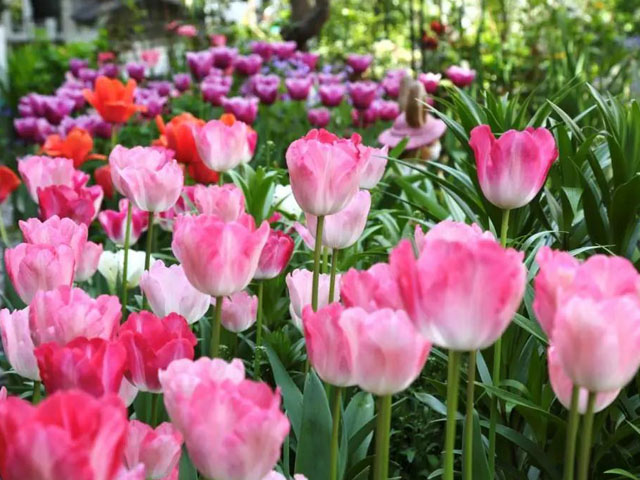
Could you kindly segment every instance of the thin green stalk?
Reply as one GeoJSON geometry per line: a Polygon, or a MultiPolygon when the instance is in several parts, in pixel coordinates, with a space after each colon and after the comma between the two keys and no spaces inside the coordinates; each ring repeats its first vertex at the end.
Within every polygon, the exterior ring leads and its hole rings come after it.
{"type": "Polygon", "coordinates": [[[126,223],[124,245],[124,254],[122,274],[122,287],[121,300],[123,312],[122,313],[122,321],[126,320],[127,312],[128,278],[127,280],[128,270],[128,264],[130,240],[132,212],[132,202],[128,199],[128,206],[126,223]]]}
{"type": "Polygon", "coordinates": [[[443,480],[454,480],[454,451],[456,435],[456,418],[458,402],[458,396],[460,372],[459,370],[461,357],[461,352],[449,350],[447,386],[447,416],[445,442],[444,465],[443,480]]]}
{"type": "Polygon", "coordinates": [[[579,387],[574,385],[572,390],[572,394],[568,420],[565,449],[564,471],[563,478],[565,480],[574,480],[575,462],[575,455],[577,439],[577,433],[579,425],[579,411],[578,407],[579,401],[579,387]]]}
{"type": "Polygon", "coordinates": [[[159,405],[161,394],[152,394],[151,403],[151,412],[150,425],[155,428],[158,424],[159,405]]]}
{"type": "Polygon", "coordinates": [[[224,173],[225,172],[221,171],[219,172],[218,173],[218,185],[221,186],[224,184],[224,173]]]}
{"type": "Polygon", "coordinates": [[[330,268],[329,265],[329,249],[323,246],[322,251],[322,262],[321,273],[324,273],[323,274],[328,272],[330,268]]]}
{"type": "Polygon", "coordinates": [[[111,146],[112,150],[117,144],[118,142],[119,126],[114,124],[112,127],[111,146]]]}
{"type": "Polygon", "coordinates": [[[386,395],[379,398],[378,409],[378,413],[376,425],[376,453],[374,462],[374,480],[388,480],[389,455],[390,433],[391,419],[392,395],[386,395]]]}
{"type": "Polygon", "coordinates": [[[41,398],[41,381],[34,381],[33,387],[32,404],[36,405],[40,402],[41,398]]]}
{"type": "MultiPolygon", "coordinates": [[[[145,271],[148,271],[150,267],[151,254],[153,245],[154,225],[154,212],[148,212],[148,220],[147,241],[146,245],[145,266],[145,271]]],[[[143,291],[143,309],[148,309],[149,307],[148,301],[143,291]]]]}
{"type": "Polygon", "coordinates": [[[475,375],[476,367],[476,359],[477,351],[473,350],[469,354],[467,377],[465,429],[464,448],[464,476],[466,480],[472,480],[473,476],[473,422],[475,375]]]}
{"type": "Polygon", "coordinates": [[[317,311],[318,307],[318,293],[320,269],[320,258],[322,247],[322,241],[324,222],[324,216],[317,216],[317,222],[314,255],[314,265],[312,287],[312,301],[311,303],[313,311],[317,311]]]}
{"type": "Polygon", "coordinates": [[[339,473],[338,469],[339,449],[339,431],[341,415],[341,408],[342,392],[343,388],[338,386],[333,386],[332,405],[332,434],[330,448],[330,480],[337,480],[339,473]]]}
{"type": "Polygon", "coordinates": [[[224,296],[216,296],[216,302],[214,312],[211,334],[210,349],[210,357],[214,358],[218,357],[219,353],[220,345],[221,323],[222,308],[223,304],[224,296]]]}
{"type": "Polygon", "coordinates": [[[3,213],[2,215],[2,211],[0,208],[0,237],[5,247],[9,247],[9,241],[4,222],[3,213]]]}
{"type": "Polygon", "coordinates": [[[587,409],[584,418],[579,457],[578,464],[578,480],[588,480],[589,474],[590,458],[592,438],[594,415],[594,410],[596,394],[595,392],[589,392],[587,404],[587,409]]]}
{"type": "Polygon", "coordinates": [[[254,354],[254,374],[256,379],[259,380],[261,376],[260,366],[262,343],[262,335],[263,313],[263,281],[258,281],[258,304],[256,326],[256,342],[254,354]]]}
{"type": "Polygon", "coordinates": [[[339,250],[337,249],[332,249],[332,255],[330,276],[329,297],[328,296],[329,303],[333,303],[335,292],[335,287],[336,273],[338,260],[339,250]]]}
{"type": "MultiPolygon", "coordinates": [[[[494,394],[491,398],[490,411],[489,438],[489,478],[495,478],[495,465],[496,443],[496,430],[498,411],[498,398],[494,394]]],[[[493,385],[497,387],[500,383],[501,369],[502,339],[499,337],[494,346],[494,353],[492,379],[493,385]]],[[[507,245],[510,210],[504,210],[502,218],[500,237],[501,244],[504,248],[507,245]]]]}

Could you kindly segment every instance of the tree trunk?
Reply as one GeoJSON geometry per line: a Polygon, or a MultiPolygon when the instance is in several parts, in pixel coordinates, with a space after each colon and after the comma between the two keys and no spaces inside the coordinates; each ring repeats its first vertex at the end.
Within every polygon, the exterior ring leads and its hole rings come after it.
{"type": "Polygon", "coordinates": [[[291,7],[292,11],[290,24],[284,27],[282,31],[282,35],[285,40],[292,40],[296,42],[299,50],[306,50],[308,40],[318,35],[329,17],[330,9],[330,0],[316,0],[315,4],[312,8],[307,0],[291,0],[291,7]]]}

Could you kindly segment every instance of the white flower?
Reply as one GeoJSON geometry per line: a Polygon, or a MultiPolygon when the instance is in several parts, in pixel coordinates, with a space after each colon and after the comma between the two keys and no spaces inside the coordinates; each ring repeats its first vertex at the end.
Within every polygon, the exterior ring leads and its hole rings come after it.
{"type": "MultiPolygon", "coordinates": [[[[119,250],[116,252],[104,251],[100,257],[98,265],[98,270],[106,280],[111,291],[115,291],[118,278],[121,278],[124,265],[124,250],[119,250]]],[[[128,255],[127,282],[129,288],[134,288],[139,285],[140,278],[144,270],[146,252],[142,251],[129,250],[128,255]]],[[[155,261],[152,255],[150,265],[151,266],[155,261]]]]}
{"type": "Polygon", "coordinates": [[[273,201],[277,209],[286,214],[294,216],[296,218],[302,214],[302,210],[296,201],[293,195],[292,190],[290,185],[282,186],[284,185],[277,185],[274,192],[273,201]]]}

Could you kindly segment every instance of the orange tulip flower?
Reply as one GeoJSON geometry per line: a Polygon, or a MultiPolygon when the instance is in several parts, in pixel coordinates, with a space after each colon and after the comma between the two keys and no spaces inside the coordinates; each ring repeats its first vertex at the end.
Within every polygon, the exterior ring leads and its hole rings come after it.
{"type": "Polygon", "coordinates": [[[52,157],[63,157],[72,159],[74,163],[74,167],[78,168],[85,162],[90,159],[106,159],[105,155],[93,154],[89,154],[93,148],[93,140],[88,131],[78,127],[74,127],[67,135],[64,140],[60,135],[56,134],[48,136],[41,150],[43,153],[52,157]]]}
{"type": "Polygon", "coordinates": [[[11,193],[19,186],[21,182],[19,178],[12,170],[5,166],[0,166],[0,204],[4,202],[11,193]]]}
{"type": "Polygon", "coordinates": [[[119,124],[124,123],[136,112],[144,109],[143,106],[137,105],[133,103],[135,89],[137,84],[134,79],[129,79],[126,85],[116,79],[111,79],[104,76],[99,76],[96,81],[95,86],[93,91],[86,89],[83,91],[86,101],[94,107],[105,121],[112,123],[119,124]]]}
{"type": "Polygon", "coordinates": [[[167,147],[175,152],[175,157],[178,162],[188,164],[202,161],[201,160],[196,147],[192,132],[193,127],[197,128],[203,126],[205,122],[189,113],[183,113],[172,118],[166,125],[160,116],[156,116],[156,122],[161,135],[159,139],[154,142],[154,145],[167,147]]]}

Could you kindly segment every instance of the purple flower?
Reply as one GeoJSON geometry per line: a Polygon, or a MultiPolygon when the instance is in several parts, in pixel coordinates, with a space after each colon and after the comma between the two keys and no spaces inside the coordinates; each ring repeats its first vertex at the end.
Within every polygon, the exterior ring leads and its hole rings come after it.
{"type": "Polygon", "coordinates": [[[101,76],[105,76],[111,78],[117,78],[120,74],[120,70],[118,65],[113,63],[106,63],[99,68],[98,74],[101,76]]]}
{"type": "Polygon", "coordinates": [[[222,100],[222,105],[226,113],[232,113],[239,120],[248,124],[252,124],[254,122],[257,115],[258,105],[258,98],[250,98],[234,97],[228,98],[224,97],[222,100]]]}
{"type": "Polygon", "coordinates": [[[95,69],[87,68],[81,68],[78,73],[78,77],[84,82],[93,86],[94,83],[99,74],[95,69]]]}
{"type": "Polygon", "coordinates": [[[324,108],[318,108],[314,109],[310,109],[307,114],[307,117],[311,125],[316,128],[323,128],[329,123],[330,119],[330,113],[328,109],[324,108]]]}
{"type": "Polygon", "coordinates": [[[296,42],[292,41],[288,41],[284,42],[272,42],[271,47],[275,56],[282,60],[292,57],[296,50],[297,46],[296,42]]]}
{"type": "Polygon", "coordinates": [[[191,84],[191,79],[189,75],[184,73],[181,73],[174,75],[173,80],[174,85],[177,90],[181,92],[185,92],[190,88],[191,84]]]}
{"type": "Polygon", "coordinates": [[[69,60],[69,68],[74,77],[79,77],[79,73],[82,68],[84,68],[88,67],[88,61],[84,59],[77,58],[73,58],[69,60]]]}
{"type": "Polygon", "coordinates": [[[126,65],[126,70],[129,77],[132,78],[138,82],[141,82],[145,77],[145,65],[141,63],[135,62],[131,62],[126,65]]]}
{"type": "Polygon", "coordinates": [[[30,142],[43,143],[48,135],[55,133],[56,128],[52,125],[44,118],[27,117],[29,118],[18,118],[14,119],[14,127],[19,137],[26,141],[32,141],[30,142]]]}
{"type": "Polygon", "coordinates": [[[377,100],[373,102],[371,109],[372,108],[377,112],[377,116],[382,120],[386,121],[390,121],[394,120],[398,116],[400,112],[398,104],[394,101],[377,100]]]}
{"type": "Polygon", "coordinates": [[[354,54],[349,54],[347,57],[347,63],[353,70],[356,74],[362,73],[368,69],[372,62],[373,56],[369,54],[364,55],[354,54]]]}
{"type": "Polygon", "coordinates": [[[303,78],[289,78],[285,79],[285,85],[287,89],[289,95],[292,100],[304,100],[308,97],[312,84],[312,77],[305,77],[303,78]]]}
{"type": "Polygon", "coordinates": [[[213,58],[213,64],[215,67],[223,70],[227,68],[232,65],[235,58],[237,54],[237,49],[224,46],[218,46],[220,47],[215,47],[210,50],[213,58]]]}
{"type": "Polygon", "coordinates": [[[173,86],[171,82],[167,81],[153,81],[148,83],[148,87],[155,90],[160,96],[167,97],[171,94],[172,88],[173,86]]]}
{"type": "Polygon", "coordinates": [[[73,100],[64,97],[50,96],[46,96],[44,102],[44,115],[49,122],[54,125],[59,125],[63,118],[72,112],[76,104],[73,100]]]}
{"type": "Polygon", "coordinates": [[[135,94],[135,103],[146,107],[146,110],[142,112],[143,116],[147,118],[153,118],[162,113],[167,102],[167,98],[159,95],[157,91],[153,89],[143,88],[137,88],[135,94]]]}
{"type": "Polygon", "coordinates": [[[378,86],[375,82],[369,81],[362,81],[349,84],[349,93],[354,107],[360,110],[364,110],[368,108],[376,97],[378,86]]]}
{"type": "Polygon", "coordinates": [[[207,76],[213,65],[213,57],[210,51],[206,50],[205,51],[195,52],[187,52],[186,55],[187,63],[192,74],[196,79],[200,80],[207,76]]]}
{"type": "Polygon", "coordinates": [[[230,91],[230,86],[227,82],[215,81],[203,81],[201,85],[201,92],[204,100],[210,103],[215,106],[219,106],[222,105],[223,100],[230,91]]]}
{"type": "Polygon", "coordinates": [[[323,84],[319,86],[318,91],[320,98],[322,104],[328,107],[335,107],[339,105],[342,101],[344,96],[345,90],[344,85],[340,84],[323,84]]]}
{"type": "Polygon", "coordinates": [[[310,71],[315,70],[319,56],[319,55],[314,53],[308,52],[296,52],[295,58],[303,64],[307,66],[310,71]]]}
{"type": "Polygon", "coordinates": [[[255,41],[250,43],[250,48],[252,52],[261,56],[264,61],[268,61],[271,57],[273,53],[272,45],[268,42],[262,41],[255,41]]]}
{"type": "Polygon", "coordinates": [[[262,65],[262,57],[257,54],[252,54],[245,56],[237,56],[234,62],[234,66],[237,72],[243,75],[247,75],[248,76],[253,75],[259,72],[262,65]]]}

